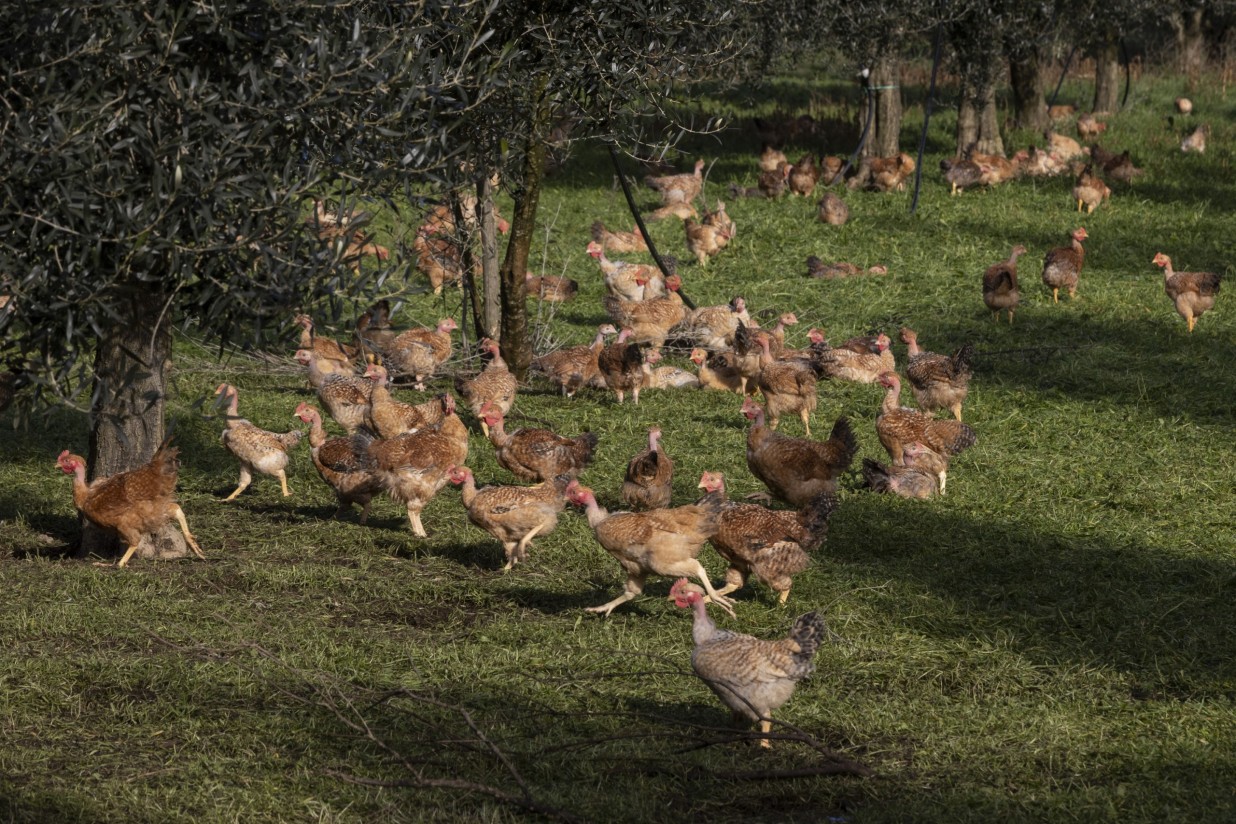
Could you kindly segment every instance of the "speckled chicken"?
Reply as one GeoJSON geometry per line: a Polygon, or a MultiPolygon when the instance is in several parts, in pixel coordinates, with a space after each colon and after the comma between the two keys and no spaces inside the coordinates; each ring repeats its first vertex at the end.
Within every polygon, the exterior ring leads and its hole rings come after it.
{"type": "Polygon", "coordinates": [[[237,488],[223,500],[232,502],[251,484],[254,472],[273,476],[279,480],[282,493],[285,497],[291,494],[288,488],[285,470],[290,460],[290,451],[296,447],[302,438],[302,433],[298,430],[281,433],[274,433],[260,428],[238,415],[238,390],[230,384],[222,383],[216,388],[216,395],[220,403],[227,404],[224,412],[226,427],[222,434],[222,443],[240,463],[240,475],[237,488]]]}
{"type": "Polygon", "coordinates": [[[373,383],[361,377],[332,374],[325,374],[318,368],[316,356],[309,350],[297,350],[296,361],[308,367],[310,384],[315,387],[319,399],[333,419],[349,432],[353,432],[365,424],[369,413],[369,405],[373,383]]]}
{"type": "Polygon", "coordinates": [[[334,515],[337,519],[355,503],[361,506],[360,524],[366,524],[373,496],[383,491],[383,485],[375,473],[366,468],[366,457],[357,450],[357,445],[352,437],[327,438],[318,409],[308,404],[300,403],[295,410],[296,417],[310,425],[309,440],[311,458],[320,477],[334,492],[339,505],[334,515]]]}
{"type": "Polygon", "coordinates": [[[1072,191],[1072,195],[1077,204],[1079,214],[1084,204],[1088,214],[1093,212],[1104,200],[1110,198],[1111,190],[1094,172],[1092,166],[1086,165],[1078,177],[1072,191]]]}
{"type": "Polygon", "coordinates": [[[1206,151],[1207,138],[1210,132],[1210,127],[1206,124],[1200,125],[1182,141],[1181,147],[1182,153],[1195,153],[1202,154],[1206,151]]]}
{"type": "Polygon", "coordinates": [[[586,252],[598,262],[609,296],[625,301],[641,301],[665,294],[665,280],[660,271],[654,264],[637,264],[621,261],[612,261],[605,254],[602,246],[594,241],[588,244],[586,252]]]}
{"type": "Polygon", "coordinates": [[[437,236],[423,227],[416,233],[413,243],[413,248],[416,253],[416,268],[427,277],[435,295],[441,294],[446,283],[458,283],[462,280],[463,264],[463,256],[462,251],[455,241],[447,237],[437,236]]]}
{"type": "Polygon", "coordinates": [[[73,476],[73,501],[80,513],[99,527],[116,532],[126,546],[125,554],[117,561],[116,567],[124,567],[145,538],[158,530],[171,518],[176,520],[188,545],[199,558],[206,557],[190,532],[184,513],[174,498],[178,475],[178,448],[171,446],[169,437],[159,448],[148,463],[131,470],[86,482],[87,469],[85,459],[66,450],[58,456],[57,465],[62,471],[73,476]]]}
{"type": "Polygon", "coordinates": [[[592,462],[594,452],[599,440],[595,433],[587,432],[574,438],[567,438],[545,428],[521,428],[507,435],[504,428],[504,417],[494,409],[483,409],[482,415],[488,425],[490,442],[495,447],[497,460],[500,465],[522,480],[542,482],[563,474],[575,477],[592,462]]]}
{"type": "Polygon", "coordinates": [[[710,211],[705,209],[704,215],[701,221],[703,225],[712,226],[717,230],[716,239],[717,244],[724,249],[736,235],[736,224],[726,210],[726,204],[718,199],[715,209],[710,211]]]}
{"type": "Polygon", "coordinates": [[[441,396],[417,405],[400,402],[390,394],[387,371],[377,363],[367,366],[364,376],[373,382],[366,425],[380,437],[388,439],[429,426],[440,425],[443,414],[441,396]]]}
{"type": "Polygon", "coordinates": [[[439,428],[428,428],[389,439],[378,440],[364,429],[355,435],[357,451],[365,457],[363,467],[373,472],[393,499],[405,505],[413,533],[419,537],[427,537],[420,515],[424,507],[447,482],[449,468],[466,463],[468,448],[467,430],[455,411],[454,400],[450,395],[443,395],[443,420],[439,428]]]}
{"type": "Polygon", "coordinates": [[[1019,304],[1020,294],[1017,277],[1017,261],[1019,256],[1026,253],[1026,248],[1020,244],[1013,247],[1007,260],[992,265],[983,273],[982,286],[983,300],[988,309],[992,311],[994,320],[998,323],[1000,311],[1007,311],[1010,325],[1013,324],[1014,314],[1019,304]]]}
{"type": "Polygon", "coordinates": [[[739,590],[752,574],[779,595],[779,603],[784,604],[789,596],[793,576],[809,568],[812,562],[808,553],[816,551],[826,539],[830,517],[839,504],[838,496],[825,493],[812,500],[800,511],[772,510],[757,504],[727,500],[722,472],[703,472],[698,486],[709,496],[717,496],[726,502],[720,512],[718,528],[709,541],[730,566],[726,573],[726,586],[718,591],[721,596],[739,590]]]}
{"type": "Polygon", "coordinates": [[[598,220],[591,225],[591,236],[594,242],[599,244],[607,251],[622,254],[648,252],[647,242],[639,231],[637,226],[632,232],[613,231],[609,230],[602,221],[598,220]]]}
{"type": "Polygon", "coordinates": [[[971,375],[971,360],[973,356],[973,348],[970,344],[963,345],[952,357],[922,350],[917,343],[917,333],[907,327],[901,330],[902,341],[908,345],[908,356],[906,366],[906,375],[913,394],[921,409],[928,412],[945,409],[949,410],[957,421],[962,421],[962,406],[968,393],[968,386],[971,375]]]}
{"type": "Polygon", "coordinates": [[[531,487],[511,486],[487,486],[477,489],[472,471],[468,467],[456,466],[448,472],[450,482],[461,487],[462,502],[472,523],[490,534],[502,544],[506,560],[503,570],[508,571],[515,565],[526,560],[528,545],[534,537],[551,533],[556,527],[559,515],[566,506],[565,490],[571,479],[564,474],[531,487]]]}
{"type": "Polygon", "coordinates": [[[323,371],[344,374],[353,374],[352,361],[357,351],[351,347],[345,347],[333,339],[316,335],[314,323],[309,315],[301,313],[295,316],[293,320],[302,330],[299,342],[299,348],[313,351],[318,358],[319,364],[323,371]]]}
{"type": "Polygon", "coordinates": [[[696,160],[693,173],[658,176],[649,176],[644,179],[645,184],[656,191],[660,196],[662,204],[668,204],[676,202],[690,203],[702,194],[703,186],[703,180],[702,171],[705,164],[704,159],[696,160]]]}
{"type": "Polygon", "coordinates": [[[744,298],[736,296],[728,304],[702,307],[688,311],[680,327],[684,336],[700,347],[710,351],[721,351],[732,345],[735,332],[740,321],[750,326],[751,321],[744,298]]]}
{"type": "Polygon", "coordinates": [[[655,426],[648,431],[648,447],[635,455],[628,463],[621,492],[623,499],[628,505],[637,510],[667,507],[671,499],[674,464],[661,445],[662,430],[655,426]]]}
{"type": "Polygon", "coordinates": [[[545,375],[551,382],[560,387],[563,395],[572,398],[579,388],[589,384],[592,379],[599,375],[598,357],[603,348],[606,336],[618,333],[613,324],[602,324],[598,329],[595,339],[591,344],[564,348],[542,355],[532,361],[531,368],[545,375]]]}
{"type": "Polygon", "coordinates": [[[848,206],[842,198],[834,193],[828,191],[818,203],[817,212],[817,218],[819,222],[841,227],[848,221],[849,215],[848,206]]]}
{"type": "Polygon", "coordinates": [[[895,368],[895,357],[890,347],[892,341],[882,333],[873,338],[873,351],[864,351],[844,345],[826,350],[820,354],[819,363],[822,374],[834,379],[851,381],[861,383],[874,383],[882,372],[890,371],[895,368]]]}
{"type": "Polygon", "coordinates": [[[715,531],[721,502],[716,500],[673,508],[662,508],[644,512],[622,512],[610,513],[598,504],[592,490],[573,481],[567,488],[567,501],[584,508],[588,522],[601,546],[618,560],[627,577],[623,594],[607,603],[586,610],[607,616],[618,606],[637,597],[642,591],[646,579],[650,574],[670,577],[689,576],[699,579],[714,602],[732,614],[731,602],[713,589],[706,570],[697,558],[702,547],[715,531]]]}
{"type": "Polygon", "coordinates": [[[1065,289],[1071,299],[1075,296],[1085,259],[1085,250],[1082,243],[1089,238],[1086,229],[1078,227],[1071,234],[1071,245],[1066,247],[1056,247],[1046,253],[1042,275],[1042,281],[1053,292],[1053,302],[1058,302],[1059,290],[1065,289]]]}
{"type": "Polygon", "coordinates": [[[868,457],[863,460],[862,473],[866,486],[875,492],[891,494],[914,499],[927,499],[939,494],[939,475],[947,470],[947,462],[940,456],[917,443],[903,447],[903,465],[886,465],[868,457]]]}
{"type": "Polygon", "coordinates": [[[765,423],[764,409],[751,398],[746,398],[741,411],[752,422],[747,434],[746,451],[747,464],[753,475],[764,483],[775,497],[795,507],[802,507],[822,493],[836,493],[837,479],[851,465],[859,447],[846,417],[838,418],[827,441],[823,442],[801,438],[791,438],[772,431],[765,423]]]}
{"type": "Polygon", "coordinates": [[[694,219],[688,218],[683,223],[687,249],[696,259],[699,266],[706,266],[710,258],[718,254],[728,244],[729,238],[724,228],[704,223],[697,223],[694,219]]]}
{"type": "Polygon", "coordinates": [[[785,153],[771,144],[765,143],[762,148],[758,163],[760,171],[779,171],[787,161],[785,153]]]}
{"type": "MultiPolygon", "coordinates": [[[[746,382],[734,362],[733,352],[724,352],[710,353],[700,348],[694,348],[690,354],[690,359],[697,367],[697,375],[701,388],[729,392],[742,393],[746,382]]],[[[751,382],[750,391],[755,392],[755,383],[751,382]]]]}
{"type": "MultiPolygon", "coordinates": [[[[957,454],[975,443],[977,439],[973,428],[956,420],[939,420],[917,410],[900,406],[900,379],[894,372],[887,372],[880,376],[880,382],[887,390],[876,420],[876,430],[880,441],[895,464],[904,465],[904,447],[917,442],[946,458],[957,454]]],[[[940,492],[944,495],[947,473],[946,469],[939,474],[940,492]]]]}
{"type": "Polygon", "coordinates": [[[603,303],[608,316],[619,328],[632,328],[632,341],[642,344],[649,343],[656,350],[663,345],[671,329],[683,321],[687,310],[678,292],[682,280],[675,274],[665,280],[668,291],[666,296],[639,301],[623,301],[611,295],[604,296],[603,303]]]}
{"type": "MultiPolygon", "coordinates": [[[[792,697],[796,684],[814,672],[813,658],[826,633],[825,621],[815,612],[804,614],[795,620],[787,638],[769,641],[718,628],[707,614],[703,595],[691,589],[685,578],[675,582],[670,595],[677,607],[694,610],[692,669],[736,716],[757,723],[765,737],[772,729],[771,715],[792,697]]],[[[770,738],[762,737],[760,743],[763,748],[771,748],[770,738]]]]}
{"type": "Polygon", "coordinates": [[[1191,334],[1198,317],[1213,308],[1221,285],[1221,275],[1213,272],[1174,272],[1170,257],[1162,253],[1157,253],[1152,260],[1153,264],[1162,268],[1164,272],[1164,286],[1166,294],[1173,302],[1178,313],[1184,318],[1191,334]]]}
{"type": "Polygon", "coordinates": [[[458,328],[453,318],[444,318],[433,328],[419,327],[403,331],[379,350],[390,375],[395,376],[400,375],[413,377],[417,390],[425,389],[424,381],[431,377],[439,366],[450,358],[453,349],[450,333],[458,328]]]}
{"type": "Polygon", "coordinates": [[[488,428],[481,414],[483,408],[496,409],[504,415],[508,413],[513,405],[517,390],[517,382],[514,374],[510,372],[500,353],[500,347],[497,342],[487,338],[482,340],[480,348],[491,355],[490,363],[475,377],[467,380],[458,375],[455,380],[455,389],[471,411],[480,419],[483,432],[488,438],[488,428]]]}
{"type": "Polygon", "coordinates": [[[615,342],[603,347],[597,358],[599,372],[607,388],[615,392],[619,404],[623,403],[627,392],[631,392],[635,403],[638,404],[638,395],[644,384],[644,370],[646,355],[643,349],[636,343],[631,341],[632,329],[623,328],[615,342]]]}
{"type": "Polygon", "coordinates": [[[526,294],[541,301],[563,303],[572,300],[578,294],[579,286],[578,282],[573,279],[562,276],[546,275],[537,276],[526,272],[525,279],[526,294]]]}
{"type": "Polygon", "coordinates": [[[765,411],[771,429],[777,429],[781,415],[796,414],[803,423],[806,438],[810,438],[809,416],[816,408],[818,403],[816,374],[811,364],[800,360],[776,360],[770,351],[770,337],[765,333],[757,335],[762,351],[756,385],[765,398],[765,411]]]}

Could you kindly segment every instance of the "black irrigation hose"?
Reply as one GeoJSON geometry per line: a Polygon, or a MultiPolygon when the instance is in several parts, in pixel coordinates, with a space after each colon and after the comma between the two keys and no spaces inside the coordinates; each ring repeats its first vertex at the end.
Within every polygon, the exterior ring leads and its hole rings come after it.
{"type": "MultiPolygon", "coordinates": [[[[668,278],[671,274],[659,254],[636,205],[626,177],[619,162],[618,156],[613,144],[609,143],[607,147],[616,173],[630,210],[634,218],[637,227],[646,242],[650,253],[664,277],[668,278]]],[[[685,305],[693,310],[697,307],[680,288],[679,295],[685,305]]]]}
{"type": "Polygon", "coordinates": [[[1131,88],[1131,65],[1125,40],[1121,37],[1120,44],[1120,52],[1126,75],[1126,80],[1124,94],[1121,103],[1122,110],[1126,107],[1131,88]]]}
{"type": "Polygon", "coordinates": [[[911,215],[915,214],[920,194],[923,165],[923,158],[928,130],[928,126],[932,112],[936,87],[937,71],[941,60],[942,38],[942,26],[937,26],[934,38],[932,71],[931,71],[928,95],[925,107],[924,122],[920,136],[917,158],[914,193],[909,211],[911,215]]]}
{"type": "Polygon", "coordinates": [[[1078,47],[1074,45],[1067,57],[1063,67],[1062,72],[1048,105],[1049,110],[1054,105],[1067,73],[1072,60],[1078,47]]]}

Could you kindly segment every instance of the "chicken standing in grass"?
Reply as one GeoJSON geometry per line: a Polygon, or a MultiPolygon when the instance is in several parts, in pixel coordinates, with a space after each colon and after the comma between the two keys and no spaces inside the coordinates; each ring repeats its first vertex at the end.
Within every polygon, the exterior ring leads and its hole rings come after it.
{"type": "Polygon", "coordinates": [[[1071,245],[1066,247],[1057,247],[1050,250],[1045,256],[1042,280],[1045,285],[1052,290],[1054,303],[1058,303],[1058,294],[1061,289],[1066,289],[1070,298],[1075,297],[1080,277],[1085,261],[1085,249],[1081,243],[1089,238],[1085,229],[1079,227],[1071,233],[1071,245]]]}
{"type": "MultiPolygon", "coordinates": [[[[813,658],[826,633],[825,621],[814,611],[796,618],[788,637],[772,641],[758,639],[752,636],[719,629],[708,615],[703,596],[684,577],[673,584],[670,597],[679,608],[690,608],[694,611],[692,669],[735,715],[757,723],[765,737],[771,730],[771,714],[790,699],[798,682],[814,672],[813,658]]],[[[765,748],[771,747],[770,739],[762,737],[759,744],[765,748]]]]}
{"type": "Polygon", "coordinates": [[[929,412],[944,409],[950,410],[957,421],[962,420],[962,405],[967,396],[971,370],[970,362],[973,356],[973,346],[965,344],[951,357],[921,350],[917,341],[917,333],[907,327],[901,330],[902,340],[908,345],[908,359],[906,365],[906,374],[915,398],[922,410],[929,412]]]}
{"type": "Polygon", "coordinates": [[[630,506],[636,509],[652,509],[668,506],[671,499],[674,464],[660,444],[662,430],[654,425],[648,432],[648,447],[635,455],[628,464],[622,488],[622,499],[630,506]]]}
{"type": "Polygon", "coordinates": [[[846,417],[837,419],[827,441],[822,442],[801,438],[791,438],[772,431],[765,423],[764,409],[750,397],[743,401],[742,412],[751,422],[747,437],[746,452],[747,464],[753,475],[763,482],[774,496],[796,507],[803,507],[821,493],[836,493],[838,476],[850,467],[859,447],[846,417]]]}
{"type": "Polygon", "coordinates": [[[532,487],[508,486],[487,486],[477,489],[472,471],[468,467],[456,466],[449,469],[448,476],[451,483],[460,486],[463,504],[472,523],[490,534],[502,544],[506,559],[503,571],[508,571],[516,564],[526,560],[528,545],[534,537],[552,532],[566,504],[565,491],[570,480],[569,476],[561,475],[532,487]]]}
{"type": "Polygon", "coordinates": [[[273,476],[279,480],[283,496],[290,496],[285,471],[290,459],[289,451],[297,447],[303,434],[298,430],[281,433],[269,432],[240,417],[238,411],[238,390],[230,384],[221,383],[215,391],[221,402],[228,404],[225,412],[226,426],[221,438],[226,447],[240,462],[240,476],[237,488],[223,500],[232,501],[250,485],[254,472],[273,476]]]}
{"type": "Polygon", "coordinates": [[[1019,256],[1026,253],[1026,248],[1019,244],[1012,248],[1010,256],[1007,260],[992,265],[984,272],[982,283],[984,304],[993,312],[993,319],[998,323],[1001,310],[1007,311],[1010,325],[1012,325],[1015,312],[1019,304],[1020,295],[1017,277],[1017,261],[1019,256]]]}
{"type": "Polygon", "coordinates": [[[352,437],[327,438],[318,409],[308,404],[300,403],[295,410],[295,416],[310,425],[309,440],[311,459],[320,476],[335,493],[339,505],[333,517],[339,518],[354,504],[359,504],[362,508],[359,521],[363,526],[367,521],[372,498],[383,490],[381,482],[375,474],[367,468],[365,456],[357,450],[357,445],[352,437]]]}
{"type": "Polygon", "coordinates": [[[1221,284],[1221,275],[1213,272],[1174,272],[1170,257],[1162,253],[1157,253],[1152,260],[1153,264],[1162,268],[1164,272],[1164,286],[1166,294],[1173,302],[1178,313],[1184,318],[1191,333],[1198,318],[1214,306],[1221,284]]]}
{"type": "MultiPolygon", "coordinates": [[[[904,464],[904,447],[918,442],[947,459],[976,443],[977,438],[973,428],[956,420],[938,420],[924,413],[900,405],[900,379],[895,373],[889,372],[880,376],[879,382],[887,391],[876,420],[876,430],[880,441],[895,464],[899,466],[904,464]]],[[[945,494],[947,471],[947,465],[939,472],[940,494],[945,494]]]]}

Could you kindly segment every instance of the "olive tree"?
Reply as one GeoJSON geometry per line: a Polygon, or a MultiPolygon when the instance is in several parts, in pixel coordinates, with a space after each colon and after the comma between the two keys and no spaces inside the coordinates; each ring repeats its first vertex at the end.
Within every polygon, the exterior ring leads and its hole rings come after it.
{"type": "MultiPolygon", "coordinates": [[[[0,266],[12,298],[0,313],[0,341],[17,369],[27,405],[56,400],[90,412],[89,465],[93,476],[107,475],[145,463],[164,437],[163,411],[174,325],[184,325],[215,341],[260,340],[295,306],[337,297],[355,285],[335,249],[305,230],[303,217],[315,195],[390,194],[437,173],[458,149],[450,140],[453,127],[484,101],[507,54],[485,46],[492,7],[476,2],[437,0],[408,4],[358,0],[67,0],[58,4],[0,3],[0,27],[9,35],[2,51],[0,142],[0,266]]],[[[106,543],[88,529],[83,547],[95,552],[106,543]]]]}

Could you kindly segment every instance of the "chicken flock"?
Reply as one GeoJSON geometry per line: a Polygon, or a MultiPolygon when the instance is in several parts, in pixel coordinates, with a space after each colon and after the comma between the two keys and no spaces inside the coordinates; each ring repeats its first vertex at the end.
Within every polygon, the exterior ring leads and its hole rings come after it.
{"type": "MultiPolygon", "coordinates": [[[[412,534],[426,537],[421,511],[448,485],[458,487],[466,519],[501,544],[507,572],[527,560],[533,539],[552,532],[570,505],[580,509],[601,548],[616,560],[626,578],[621,594],[587,611],[607,615],[640,595],[649,576],[675,579],[670,598],[694,613],[692,668],[729,708],[758,725],[766,747],[772,716],[809,672],[827,629],[815,611],[797,618],[785,639],[768,641],[717,628],[706,611],[709,603],[735,617],[733,594],[755,578],[786,604],[796,577],[810,572],[826,541],[830,517],[841,506],[840,480],[853,469],[871,491],[920,500],[946,494],[949,465],[979,438],[962,419],[977,352],[967,343],[946,354],[923,350],[913,328],[897,330],[907,349],[900,371],[889,335],[879,332],[831,344],[821,328],[808,329],[802,348],[789,346],[786,333],[799,323],[795,312],[783,312],[766,328],[755,321],[741,295],[723,304],[692,308],[682,295],[684,277],[674,269],[610,258],[649,251],[641,232],[614,232],[598,220],[584,249],[599,271],[606,317],[591,344],[555,349],[536,357],[531,369],[569,400],[585,390],[611,393],[614,404],[639,403],[641,389],[690,388],[732,399],[732,413],[746,418],[746,467],[766,488],[765,503],[731,501],[721,472],[703,472],[694,502],[673,501],[673,433],[652,426],[645,447],[630,458],[623,479],[592,479],[617,493],[632,511],[609,511],[582,481],[604,439],[595,432],[561,434],[545,427],[506,428],[522,387],[503,360],[498,343],[485,339],[477,349],[489,361],[473,374],[455,374],[450,387],[414,404],[395,397],[397,381],[425,391],[454,354],[455,320],[445,317],[433,327],[395,328],[389,303],[381,300],[358,316],[352,341],[336,341],[319,334],[308,314],[292,318],[301,331],[295,354],[318,403],[300,402],[288,416],[309,428],[270,432],[240,417],[239,389],[225,382],[214,392],[224,425],[221,442],[238,462],[239,482],[223,502],[235,501],[260,474],[275,477],[284,496],[291,496],[286,470],[302,438],[308,441],[311,464],[338,501],[337,518],[360,506],[359,524],[366,525],[373,499],[384,493],[404,507],[412,534]],[[841,416],[824,427],[828,437],[811,436],[821,386],[835,380],[880,385],[885,394],[864,422],[841,416]],[[462,413],[472,420],[500,465],[523,484],[479,485],[468,463],[472,437],[462,413]],[[858,458],[858,425],[872,427],[888,459],[858,458]],[[726,565],[724,585],[716,588],[699,556],[707,543],[726,565]],[[658,365],[669,348],[689,353],[695,371],[658,365]],[[901,405],[905,382],[918,408],[901,405]],[[344,433],[327,433],[326,416],[344,433]]],[[[85,460],[65,450],[57,466],[73,478],[73,501],[86,518],[123,538],[123,567],[146,537],[174,518],[195,554],[204,557],[175,498],[178,450],[166,442],[147,465],[87,484],[85,460]]],[[[644,181],[661,199],[650,219],[678,218],[699,273],[738,236],[724,202],[704,203],[703,159],[692,173],[652,176],[644,181]]],[[[1020,152],[1011,160],[970,152],[944,163],[944,178],[953,193],[1026,175],[1063,174],[1075,142],[1049,133],[1047,148],[1020,152]]],[[[730,186],[732,196],[806,196],[842,181],[842,162],[807,154],[792,164],[770,144],[761,156],[758,187],[730,186]]],[[[1150,262],[1163,269],[1165,292],[1192,332],[1199,317],[1214,308],[1221,276],[1207,272],[1175,272],[1169,256],[1158,252],[1150,262]]],[[[1055,303],[1078,292],[1086,257],[1087,229],[1076,227],[1044,255],[1040,278],[1055,303]]],[[[1137,174],[1127,153],[1111,157],[1095,145],[1085,152],[1073,194],[1079,209],[1100,207],[1112,194],[1094,168],[1129,184],[1137,174]]],[[[1019,244],[981,274],[981,299],[997,323],[1005,312],[1011,325],[1022,296],[1017,264],[1028,248],[1019,244]]],[[[460,276],[458,250],[439,235],[450,213],[433,214],[415,235],[422,266],[436,292],[460,276]]],[[[884,191],[903,189],[915,161],[904,155],[864,160],[850,184],[884,191]]],[[[340,237],[353,257],[373,253],[361,219],[330,216],[319,201],[311,219],[318,231],[340,237]]],[[[544,301],[570,301],[580,292],[577,281],[528,274],[528,297],[544,301]]],[[[846,201],[830,190],[819,203],[819,222],[839,226],[851,217],[846,201]]],[[[824,274],[825,263],[812,257],[808,272],[820,278],[884,273],[885,269],[824,274]]],[[[1088,122],[1089,137],[1103,131],[1088,122]]]]}

